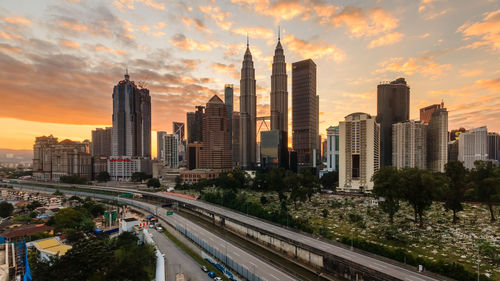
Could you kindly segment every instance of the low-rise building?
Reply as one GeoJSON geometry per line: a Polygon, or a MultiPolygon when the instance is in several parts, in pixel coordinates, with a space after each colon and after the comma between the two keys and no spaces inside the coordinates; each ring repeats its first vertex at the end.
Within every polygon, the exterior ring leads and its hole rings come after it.
{"type": "Polygon", "coordinates": [[[152,174],[152,160],[148,158],[135,157],[129,156],[111,156],[107,161],[107,165],[108,173],[110,174],[111,180],[116,181],[130,181],[133,173],[138,172],[143,172],[150,175],[152,174]]]}
{"type": "Polygon", "coordinates": [[[203,179],[214,179],[218,177],[220,173],[229,171],[230,169],[223,170],[215,169],[196,169],[192,170],[186,170],[180,171],[180,175],[182,179],[183,183],[192,184],[196,183],[203,179]]]}
{"type": "Polygon", "coordinates": [[[55,237],[43,239],[37,240],[32,242],[32,244],[40,255],[41,258],[49,262],[51,258],[58,256],[62,256],[66,254],[66,252],[73,248],[71,246],[61,243],[59,239],[55,237]]]}

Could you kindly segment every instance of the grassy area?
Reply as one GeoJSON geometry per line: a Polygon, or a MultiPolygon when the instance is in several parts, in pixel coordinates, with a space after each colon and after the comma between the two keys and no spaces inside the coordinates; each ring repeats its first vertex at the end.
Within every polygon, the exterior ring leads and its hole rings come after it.
{"type": "MultiPolygon", "coordinates": [[[[205,260],[186,245],[183,243],[170,233],[164,229],[163,234],[165,235],[180,248],[185,252],[197,262],[202,266],[206,266],[208,270],[214,272],[218,276],[220,276],[216,273],[220,273],[220,271],[214,266],[205,260]]],[[[231,281],[224,275],[223,275],[219,277],[226,281],[231,281]]]]}

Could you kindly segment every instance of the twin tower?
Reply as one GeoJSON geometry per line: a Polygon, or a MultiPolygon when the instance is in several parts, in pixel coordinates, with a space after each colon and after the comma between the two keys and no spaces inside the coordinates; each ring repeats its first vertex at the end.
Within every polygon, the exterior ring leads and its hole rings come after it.
{"type": "MultiPolygon", "coordinates": [[[[257,114],[256,103],[256,89],[255,70],[247,36],[247,46],[242,65],[240,85],[240,155],[240,166],[245,169],[256,167],[257,150],[256,135],[257,114]]],[[[281,130],[286,136],[288,129],[288,101],[287,82],[286,65],[284,53],[280,40],[280,36],[278,33],[278,42],[276,46],[272,66],[270,103],[271,123],[271,130],[281,130]]]]}

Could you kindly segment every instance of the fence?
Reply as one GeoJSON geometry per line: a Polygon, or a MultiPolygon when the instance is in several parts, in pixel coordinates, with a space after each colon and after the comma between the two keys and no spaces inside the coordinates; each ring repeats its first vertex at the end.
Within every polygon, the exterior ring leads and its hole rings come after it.
{"type": "Polygon", "coordinates": [[[205,241],[201,239],[180,225],[176,225],[176,229],[187,237],[193,241],[203,249],[222,262],[228,267],[232,269],[240,275],[250,281],[266,281],[255,274],[255,267],[254,265],[253,270],[249,270],[249,269],[239,264],[223,253],[205,241]]]}

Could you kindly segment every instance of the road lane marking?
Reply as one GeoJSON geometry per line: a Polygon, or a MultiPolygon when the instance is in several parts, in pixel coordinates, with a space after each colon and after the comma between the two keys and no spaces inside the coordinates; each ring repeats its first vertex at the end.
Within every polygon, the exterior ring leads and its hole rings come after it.
{"type": "Polygon", "coordinates": [[[405,280],[412,281],[416,280],[415,279],[424,281],[426,280],[413,276],[411,278],[409,277],[405,277],[405,280]]]}
{"type": "Polygon", "coordinates": [[[280,279],[272,274],[270,274],[271,276],[278,280],[280,280],[280,279]]]}
{"type": "Polygon", "coordinates": [[[235,252],[232,252],[239,257],[241,257],[241,255],[235,252]]]}

